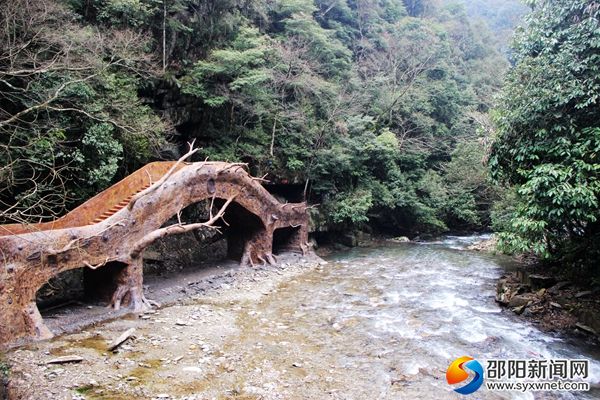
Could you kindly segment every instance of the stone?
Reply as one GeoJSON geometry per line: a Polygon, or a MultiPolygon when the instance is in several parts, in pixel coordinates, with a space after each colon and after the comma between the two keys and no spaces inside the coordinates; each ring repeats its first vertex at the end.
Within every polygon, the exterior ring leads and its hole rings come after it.
{"type": "Polygon", "coordinates": [[[510,300],[508,304],[509,308],[514,308],[528,305],[531,301],[532,299],[527,295],[514,295],[510,300]]]}
{"type": "Polygon", "coordinates": [[[530,291],[530,287],[527,285],[526,285],[520,284],[522,285],[518,285],[516,289],[516,294],[522,294],[526,293],[530,291]]]}
{"type": "Polygon", "coordinates": [[[108,345],[108,350],[111,351],[115,350],[134,335],[135,332],[135,328],[131,328],[129,329],[114,340],[108,345]]]}
{"type": "Polygon", "coordinates": [[[190,367],[185,367],[184,366],[183,371],[189,372],[200,373],[202,372],[202,369],[198,367],[192,366],[188,366],[190,367]]]}
{"type": "Polygon", "coordinates": [[[587,297],[593,294],[593,292],[591,291],[582,291],[575,294],[576,299],[577,298],[582,298],[587,297]]]}
{"type": "Polygon", "coordinates": [[[524,307],[523,311],[520,315],[525,318],[529,318],[533,316],[534,314],[534,313],[531,308],[527,307],[524,307]]]}
{"type": "Polygon", "coordinates": [[[393,239],[393,241],[401,243],[405,243],[410,242],[410,239],[408,237],[404,236],[400,236],[393,239]]]}
{"type": "Polygon", "coordinates": [[[358,245],[363,246],[367,245],[372,241],[372,237],[371,234],[361,231],[360,231],[357,233],[358,245]]]}
{"type": "Polygon", "coordinates": [[[562,281],[560,282],[559,282],[550,288],[548,290],[549,293],[554,294],[558,293],[561,290],[571,285],[572,284],[568,281],[562,281]]]}
{"type": "Polygon", "coordinates": [[[358,240],[356,236],[352,233],[347,233],[340,236],[339,241],[342,244],[349,247],[354,247],[358,246],[358,240]]]}
{"type": "Polygon", "coordinates": [[[592,309],[583,309],[577,313],[577,319],[584,325],[588,327],[597,332],[600,332],[600,316],[592,309]]]}
{"type": "Polygon", "coordinates": [[[507,280],[506,278],[502,278],[498,280],[496,286],[496,290],[497,294],[499,294],[504,293],[507,285],[507,280]]]}
{"type": "Polygon", "coordinates": [[[575,324],[576,328],[587,333],[595,335],[598,333],[595,330],[588,326],[578,322],[578,323],[575,324]]]}
{"type": "Polygon", "coordinates": [[[515,307],[511,310],[520,316],[524,311],[526,306],[525,305],[521,305],[523,306],[515,307]]]}
{"type": "Polygon", "coordinates": [[[83,357],[74,355],[69,355],[67,356],[57,357],[46,362],[46,364],[59,364],[74,363],[78,363],[84,360],[83,357]]]}

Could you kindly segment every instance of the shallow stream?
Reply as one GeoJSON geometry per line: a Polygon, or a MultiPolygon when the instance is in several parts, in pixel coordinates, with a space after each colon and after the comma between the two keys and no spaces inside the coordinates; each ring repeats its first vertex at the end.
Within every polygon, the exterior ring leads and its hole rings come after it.
{"type": "MultiPolygon", "coordinates": [[[[532,324],[508,311],[503,311],[494,300],[496,279],[508,268],[513,267],[508,259],[464,250],[467,246],[482,238],[474,237],[447,237],[438,242],[397,244],[375,249],[361,248],[329,257],[329,264],[323,269],[310,272],[287,284],[260,306],[261,318],[289,326],[290,340],[313,344],[301,357],[311,365],[321,359],[323,364],[332,366],[332,373],[342,367],[348,376],[344,386],[333,389],[333,393],[343,393],[342,398],[413,398],[434,399],[463,397],[454,393],[445,380],[446,367],[456,358],[466,355],[473,357],[485,365],[486,359],[590,359],[590,383],[600,383],[600,366],[595,349],[569,338],[562,338],[540,331],[532,324]]],[[[541,393],[489,392],[483,389],[473,395],[477,398],[598,398],[600,394],[596,388],[587,393],[541,393]]],[[[251,324],[253,332],[261,328],[251,324]]]]}

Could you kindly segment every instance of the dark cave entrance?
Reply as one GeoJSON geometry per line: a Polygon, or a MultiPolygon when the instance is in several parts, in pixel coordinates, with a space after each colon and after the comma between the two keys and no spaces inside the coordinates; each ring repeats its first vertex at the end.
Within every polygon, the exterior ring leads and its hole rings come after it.
{"type": "Polygon", "coordinates": [[[127,267],[127,264],[116,261],[112,261],[97,269],[84,268],[83,273],[84,300],[89,303],[110,303],[113,294],[117,287],[116,277],[127,267]]]}
{"type": "Polygon", "coordinates": [[[273,239],[273,254],[279,254],[284,252],[293,251],[299,251],[301,239],[300,234],[300,226],[294,227],[288,227],[282,228],[274,230],[273,239]]]}
{"type": "MultiPolygon", "coordinates": [[[[222,231],[227,241],[227,258],[231,260],[240,261],[243,255],[245,244],[256,232],[265,229],[263,224],[260,218],[243,207],[236,202],[232,202],[229,206],[224,216],[224,221],[228,224],[222,224],[222,231]]],[[[223,204],[222,200],[216,208],[218,208],[223,204]]]]}

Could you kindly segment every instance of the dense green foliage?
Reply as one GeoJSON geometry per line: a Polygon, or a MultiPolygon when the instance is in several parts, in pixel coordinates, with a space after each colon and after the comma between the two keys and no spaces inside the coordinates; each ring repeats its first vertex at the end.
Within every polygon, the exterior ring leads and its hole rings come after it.
{"type": "Polygon", "coordinates": [[[500,103],[497,116],[498,136],[494,145],[490,165],[496,178],[514,186],[512,207],[496,211],[498,228],[502,230],[501,243],[505,249],[518,252],[533,251],[542,256],[562,259],[571,262],[586,260],[597,264],[600,246],[600,129],[598,105],[600,97],[600,3],[590,0],[540,0],[531,2],[535,10],[527,19],[528,26],[518,33],[514,48],[516,65],[509,75],[500,103]]]}
{"type": "Polygon", "coordinates": [[[104,32],[77,24],[77,15],[52,2],[15,1],[4,3],[0,9],[3,28],[0,32],[1,53],[0,62],[0,199],[4,216],[16,220],[33,220],[58,214],[109,185],[117,175],[117,170],[136,167],[150,159],[155,149],[164,139],[164,125],[156,114],[139,100],[138,91],[144,77],[142,72],[150,61],[144,54],[145,41],[133,32],[104,32]]]}
{"type": "Polygon", "coordinates": [[[3,8],[4,34],[3,54],[11,57],[0,59],[0,113],[1,149],[0,199],[8,210],[3,218],[30,219],[60,213],[147,161],[161,156],[174,157],[173,146],[182,148],[185,142],[194,138],[204,148],[197,157],[248,162],[253,173],[296,188],[297,196],[319,204],[323,221],[333,227],[369,225],[391,233],[412,233],[481,228],[488,224],[490,204],[496,195],[486,181],[485,166],[487,114],[507,64],[488,29],[473,22],[463,7],[434,0],[224,0],[99,0],[39,1],[20,0],[3,8]],[[59,182],[66,196],[51,197],[59,182]],[[36,23],[30,24],[25,15],[36,15],[36,23]],[[26,52],[13,51],[25,44],[26,52]]]}

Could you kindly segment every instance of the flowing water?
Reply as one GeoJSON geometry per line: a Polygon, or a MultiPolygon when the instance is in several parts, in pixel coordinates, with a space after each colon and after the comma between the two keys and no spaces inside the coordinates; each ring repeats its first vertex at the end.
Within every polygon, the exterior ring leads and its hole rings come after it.
{"type": "MultiPolygon", "coordinates": [[[[542,332],[533,325],[510,312],[502,310],[494,301],[496,279],[510,266],[506,259],[464,250],[467,246],[482,237],[447,237],[439,242],[398,244],[372,249],[358,249],[331,256],[326,267],[306,274],[283,286],[275,296],[261,305],[259,313],[263,321],[274,321],[289,327],[285,335],[263,335],[262,341],[275,347],[286,337],[291,344],[302,342],[303,347],[291,346],[312,378],[306,386],[304,398],[319,398],[311,390],[311,381],[322,381],[334,398],[371,399],[429,399],[460,398],[445,381],[445,370],[455,358],[466,355],[476,358],[484,365],[487,359],[563,359],[590,359],[590,383],[600,382],[600,366],[593,348],[542,332]]],[[[472,398],[564,399],[579,398],[600,398],[596,388],[587,393],[537,393],[491,392],[481,388],[472,398]]],[[[252,336],[266,328],[258,319],[247,323],[246,334],[252,336]]],[[[254,356],[256,362],[273,356],[262,347],[254,356]]]]}

